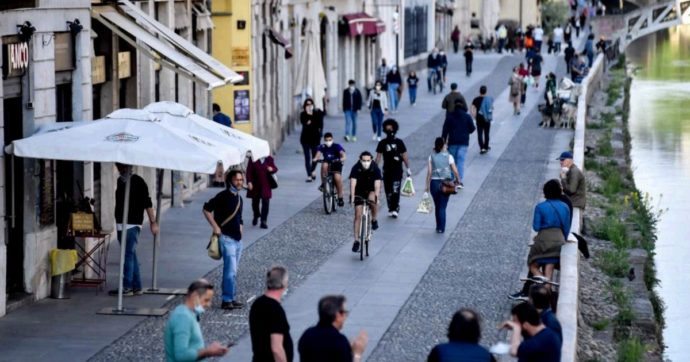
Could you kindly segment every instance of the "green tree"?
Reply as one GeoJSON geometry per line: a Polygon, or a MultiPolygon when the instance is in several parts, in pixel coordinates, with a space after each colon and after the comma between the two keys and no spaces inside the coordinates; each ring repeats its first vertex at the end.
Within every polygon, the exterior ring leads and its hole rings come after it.
{"type": "Polygon", "coordinates": [[[568,15],[570,12],[569,6],[565,0],[543,0],[540,6],[542,22],[542,25],[546,34],[550,34],[555,27],[560,24],[563,27],[568,19],[568,15]]]}

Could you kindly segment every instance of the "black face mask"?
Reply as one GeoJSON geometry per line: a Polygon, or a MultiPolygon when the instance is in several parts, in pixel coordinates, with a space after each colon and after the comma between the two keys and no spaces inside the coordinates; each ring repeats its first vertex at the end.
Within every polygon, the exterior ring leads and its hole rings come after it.
{"type": "Polygon", "coordinates": [[[392,130],[386,130],[385,132],[388,137],[390,138],[394,138],[395,136],[395,132],[392,130]]]}

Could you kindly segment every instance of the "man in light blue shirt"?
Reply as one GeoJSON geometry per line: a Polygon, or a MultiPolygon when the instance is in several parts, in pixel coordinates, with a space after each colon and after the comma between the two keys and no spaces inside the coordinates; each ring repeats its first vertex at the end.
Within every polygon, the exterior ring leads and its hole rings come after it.
{"type": "Polygon", "coordinates": [[[183,302],[171,314],[164,332],[166,362],[198,361],[210,357],[223,356],[228,352],[228,348],[215,341],[210,346],[205,347],[199,321],[201,314],[210,307],[214,292],[213,285],[204,279],[199,279],[190,285],[183,302]]]}

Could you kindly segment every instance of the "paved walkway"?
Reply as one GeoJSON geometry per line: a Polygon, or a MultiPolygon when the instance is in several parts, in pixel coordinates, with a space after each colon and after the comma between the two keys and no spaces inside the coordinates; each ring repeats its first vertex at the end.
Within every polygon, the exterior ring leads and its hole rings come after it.
{"type": "MultiPolygon", "coordinates": [[[[511,160],[519,161],[521,156],[505,152],[528,116],[513,117],[507,99],[507,82],[511,67],[522,59],[492,54],[476,56],[474,75],[468,79],[463,75],[460,57],[451,56],[450,81],[457,80],[468,102],[476,95],[480,80],[489,85],[490,93],[496,97],[495,121],[492,130],[492,152],[479,157],[473,135],[466,165],[466,188],[450,202],[447,234],[435,234],[433,216],[415,214],[418,198],[403,198],[401,216],[397,221],[381,217],[381,227],[375,235],[370,258],[363,263],[350,251],[352,210],[347,208],[332,215],[324,215],[316,185],[304,182],[305,174],[297,134],[290,135],[276,157],[280,186],[272,202],[268,231],[246,225],[245,248],[238,281],[241,299],[250,300],[262,292],[264,270],[275,262],[287,265],[291,271],[290,290],[284,304],[292,327],[293,338],[296,342],[304,329],[317,321],[316,304],[321,296],[330,293],[345,293],[352,311],[344,332],[353,337],[361,327],[371,334],[367,354],[397,356],[377,342],[387,342],[396,335],[390,333],[399,323],[411,298],[449,240],[455,240],[459,229],[455,227],[468,210],[481,187],[486,192],[500,193],[503,189],[486,189],[483,185],[489,174],[511,160]]],[[[0,361],[48,359],[58,361],[86,360],[161,359],[163,318],[115,317],[95,315],[98,308],[115,305],[116,300],[102,293],[86,290],[73,290],[71,300],[45,300],[9,314],[0,320],[0,361]]],[[[201,204],[218,190],[210,189],[197,194],[185,208],[170,210],[164,214],[159,287],[184,287],[193,279],[211,272],[211,280],[219,281],[219,263],[208,259],[204,249],[209,228],[201,216],[201,204]]],[[[439,110],[442,96],[431,96],[421,87],[417,107],[410,107],[406,95],[399,113],[393,116],[401,123],[400,137],[405,139],[412,156],[412,166],[419,195],[423,190],[424,162],[442,125],[439,110]]],[[[207,340],[238,340],[238,345],[226,359],[240,361],[250,360],[250,345],[246,337],[248,309],[229,313],[215,308],[204,315],[202,323],[207,340]]],[[[351,167],[359,152],[367,149],[373,151],[375,144],[370,138],[368,114],[360,114],[357,143],[344,143],[349,159],[345,169],[351,167]]],[[[151,234],[144,230],[139,252],[145,284],[150,282],[151,234]]],[[[146,296],[125,299],[125,306],[173,306],[179,301],[160,296],[146,296]]],[[[113,246],[109,260],[109,288],[116,284],[118,246],[113,246]]],[[[342,139],[343,117],[328,117],[325,129],[336,134],[336,140],[342,139]]],[[[533,108],[541,99],[541,93],[529,90],[527,108],[533,108]]],[[[444,312],[439,314],[435,330],[445,330],[450,314],[444,312]]],[[[413,345],[417,356],[425,355],[430,347],[413,345]]],[[[529,155],[537,163],[543,163],[548,154],[529,155]]],[[[513,284],[517,274],[496,276],[513,284]]],[[[556,58],[547,57],[546,70],[553,68],[556,58]]],[[[533,207],[532,203],[520,205],[523,214],[533,207]]],[[[506,188],[512,180],[502,180],[496,187],[506,188]]],[[[519,272],[523,260],[516,257],[515,266],[519,272]]],[[[252,218],[247,207],[244,214],[245,220],[252,218]]],[[[526,223],[522,226],[527,233],[530,225],[526,223]]],[[[537,122],[530,118],[528,128],[537,122]]],[[[543,140],[551,147],[551,139],[543,140]]]]}

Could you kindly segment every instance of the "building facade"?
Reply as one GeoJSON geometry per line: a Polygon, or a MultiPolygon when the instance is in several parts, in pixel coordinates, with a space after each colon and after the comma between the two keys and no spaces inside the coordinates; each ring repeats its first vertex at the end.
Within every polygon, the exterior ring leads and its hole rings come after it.
{"type": "MultiPolygon", "coordinates": [[[[229,82],[229,69],[210,57],[213,24],[205,0],[151,0],[147,1],[67,0],[17,0],[0,4],[0,42],[2,46],[2,79],[0,83],[0,124],[6,146],[14,140],[30,136],[38,126],[57,121],[88,121],[102,118],[118,108],[141,108],[155,101],[174,101],[185,105],[199,114],[211,118],[211,88],[222,87],[229,82]]],[[[74,203],[86,197],[94,200],[95,215],[104,233],[114,232],[114,197],[117,174],[113,164],[24,159],[3,154],[0,211],[3,217],[0,221],[0,291],[0,316],[25,302],[45,298],[50,292],[50,250],[58,247],[66,234],[68,220],[74,203]]],[[[147,180],[151,195],[156,195],[158,184],[169,203],[182,204],[182,200],[208,180],[204,175],[166,172],[161,176],[153,169],[139,167],[136,172],[147,180]]]]}
{"type": "Polygon", "coordinates": [[[273,149],[279,147],[288,134],[295,131],[304,96],[316,97],[315,103],[329,114],[340,114],[341,94],[351,78],[361,90],[372,88],[375,80],[375,70],[383,57],[389,65],[397,64],[403,69],[424,65],[429,51],[437,44],[447,44],[452,30],[454,9],[458,2],[443,0],[270,0],[213,0],[211,9],[215,25],[213,55],[224,63],[248,74],[248,84],[236,85],[214,92],[214,100],[235,120],[239,113],[243,118],[237,121],[237,127],[269,141],[273,149]],[[315,57],[321,60],[313,65],[322,69],[324,81],[323,89],[303,89],[302,80],[297,78],[306,53],[311,35],[316,37],[315,57]],[[437,29],[437,16],[443,21],[437,29]],[[238,107],[249,107],[238,113],[238,107]],[[224,48],[217,47],[222,41],[224,48]]]}

